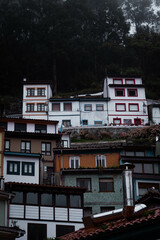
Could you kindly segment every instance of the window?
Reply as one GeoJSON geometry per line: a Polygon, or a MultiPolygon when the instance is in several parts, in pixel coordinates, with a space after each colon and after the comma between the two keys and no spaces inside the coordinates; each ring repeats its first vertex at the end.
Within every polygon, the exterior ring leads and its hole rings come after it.
{"type": "Polygon", "coordinates": [[[38,203],[38,193],[31,192],[27,192],[26,195],[26,204],[30,204],[37,205],[38,203]]]}
{"type": "Polygon", "coordinates": [[[136,152],[138,151],[136,151],[135,154],[135,156],[145,156],[145,153],[141,151],[136,152]]]}
{"type": "Polygon", "coordinates": [[[134,125],[137,125],[135,126],[141,125],[141,119],[136,118],[135,120],[134,118],[134,125]]]}
{"type": "Polygon", "coordinates": [[[70,168],[79,168],[80,166],[80,161],[79,157],[70,157],[70,159],[69,164],[70,168]]]}
{"type": "Polygon", "coordinates": [[[102,104],[96,104],[96,110],[99,111],[103,111],[104,109],[104,105],[102,104]]]}
{"type": "Polygon", "coordinates": [[[47,133],[47,126],[46,125],[36,124],[35,125],[35,132],[38,133],[47,133]]]}
{"type": "Polygon", "coordinates": [[[135,84],[135,79],[125,79],[125,84],[135,84]]]}
{"type": "Polygon", "coordinates": [[[121,96],[119,97],[124,96],[125,96],[125,90],[123,89],[115,89],[115,96],[121,96]]]}
{"type": "Polygon", "coordinates": [[[12,203],[16,203],[21,204],[23,203],[23,192],[13,191],[12,193],[16,195],[14,197],[11,201],[12,203]]]}
{"type": "Polygon", "coordinates": [[[10,151],[10,140],[5,140],[5,148],[4,146],[5,150],[6,151],[10,151]]]}
{"type": "Polygon", "coordinates": [[[133,97],[137,97],[138,96],[137,89],[128,89],[128,96],[133,97]]]}
{"type": "Polygon", "coordinates": [[[121,112],[126,111],[126,107],[125,103],[116,103],[116,111],[123,111],[121,112]]]}
{"type": "Polygon", "coordinates": [[[27,91],[27,96],[35,96],[35,89],[33,88],[28,88],[27,91]]]}
{"type": "Polygon", "coordinates": [[[22,162],[22,175],[30,176],[34,176],[35,163],[22,162]]]}
{"type": "Polygon", "coordinates": [[[139,196],[141,196],[147,192],[148,190],[149,189],[153,187],[158,190],[159,190],[159,183],[153,183],[149,182],[151,183],[143,182],[139,182],[138,184],[139,196]]]}
{"type": "Polygon", "coordinates": [[[133,170],[135,173],[142,173],[143,172],[142,167],[142,163],[134,163],[134,167],[135,166],[133,170]]]}
{"type": "Polygon", "coordinates": [[[68,140],[62,140],[61,144],[63,146],[61,147],[68,148],[68,140]]]}
{"type": "Polygon", "coordinates": [[[42,154],[50,156],[48,155],[51,155],[51,143],[42,143],[42,154]]]}
{"type": "Polygon", "coordinates": [[[113,79],[113,84],[122,84],[123,82],[124,81],[120,78],[115,79],[117,78],[113,79]]]}
{"type": "Polygon", "coordinates": [[[59,237],[64,235],[75,231],[75,227],[70,225],[66,226],[62,225],[56,225],[56,237],[59,237]]]}
{"type": "Polygon", "coordinates": [[[20,123],[15,123],[15,131],[26,132],[26,124],[20,123]]]}
{"type": "Polygon", "coordinates": [[[27,112],[29,112],[34,111],[34,104],[27,104],[27,112]]]}
{"type": "Polygon", "coordinates": [[[144,164],[144,173],[148,173],[153,174],[154,172],[153,168],[153,164],[145,163],[144,164]]]}
{"type": "Polygon", "coordinates": [[[129,104],[129,111],[135,112],[139,111],[139,104],[129,104]]]}
{"type": "Polygon", "coordinates": [[[77,178],[77,187],[82,187],[86,188],[86,191],[89,192],[91,191],[91,179],[89,178],[77,178]]]}
{"type": "Polygon", "coordinates": [[[15,175],[19,175],[20,173],[20,162],[16,161],[7,161],[7,174],[15,175]]]}
{"type": "Polygon", "coordinates": [[[37,96],[45,96],[45,88],[38,88],[37,91],[37,96]]]}
{"type": "Polygon", "coordinates": [[[86,217],[92,215],[92,207],[84,207],[84,217],[86,217]]]}
{"type": "Polygon", "coordinates": [[[100,210],[101,208],[101,213],[107,212],[115,210],[115,207],[109,206],[105,207],[101,207],[100,210]]]}
{"type": "Polygon", "coordinates": [[[120,125],[121,123],[121,119],[119,118],[114,118],[113,120],[113,124],[116,125],[120,125]]]}
{"type": "Polygon", "coordinates": [[[60,111],[60,103],[52,103],[52,111],[60,111]]]}
{"type": "Polygon", "coordinates": [[[152,174],[158,174],[159,172],[158,168],[158,164],[156,163],[133,163],[135,166],[133,170],[135,173],[139,173],[152,174]]]}
{"type": "Polygon", "coordinates": [[[132,123],[132,119],[125,119],[123,120],[124,124],[125,125],[131,125],[132,123]]]}
{"type": "Polygon", "coordinates": [[[47,224],[42,224],[28,223],[28,239],[31,240],[42,240],[47,239],[47,224]]]}
{"type": "Polygon", "coordinates": [[[67,196],[63,194],[56,194],[55,197],[55,206],[62,207],[66,207],[67,205],[67,196]]]}
{"type": "Polygon", "coordinates": [[[30,153],[31,151],[31,143],[28,141],[22,141],[21,144],[21,152],[30,153]]]}
{"type": "Polygon", "coordinates": [[[127,156],[134,156],[134,151],[126,151],[125,154],[127,156]]]}
{"type": "Polygon", "coordinates": [[[106,157],[103,155],[97,155],[95,158],[96,163],[96,167],[106,167],[106,157]]]}
{"type": "Polygon", "coordinates": [[[82,125],[88,125],[88,120],[82,120],[82,125]]]}
{"type": "Polygon", "coordinates": [[[81,206],[81,196],[79,195],[70,195],[70,207],[80,208],[81,206]]]}
{"type": "Polygon", "coordinates": [[[114,183],[112,178],[108,179],[110,178],[107,178],[103,179],[99,179],[99,191],[102,192],[113,192],[114,190],[114,183]]]}
{"type": "Polygon", "coordinates": [[[7,174],[19,175],[20,173],[20,162],[14,161],[7,161],[7,174]]]}
{"type": "Polygon", "coordinates": [[[41,205],[52,206],[53,205],[52,198],[52,194],[48,193],[42,193],[41,196],[41,205]]]}
{"type": "Polygon", "coordinates": [[[64,103],[64,111],[72,111],[72,104],[70,103],[64,103]]]}
{"type": "Polygon", "coordinates": [[[45,111],[45,104],[43,103],[38,103],[37,106],[37,111],[42,111],[40,112],[45,111]]]}
{"type": "Polygon", "coordinates": [[[85,104],[84,107],[84,111],[92,111],[92,105],[90,104],[85,104]]]}
{"type": "Polygon", "coordinates": [[[62,120],[62,125],[65,127],[70,127],[71,125],[71,120],[62,120]]]}
{"type": "Polygon", "coordinates": [[[97,125],[102,125],[103,124],[102,121],[94,121],[94,124],[97,125]]]}
{"type": "Polygon", "coordinates": [[[7,122],[0,122],[0,127],[5,128],[3,129],[7,130],[7,122]]]}

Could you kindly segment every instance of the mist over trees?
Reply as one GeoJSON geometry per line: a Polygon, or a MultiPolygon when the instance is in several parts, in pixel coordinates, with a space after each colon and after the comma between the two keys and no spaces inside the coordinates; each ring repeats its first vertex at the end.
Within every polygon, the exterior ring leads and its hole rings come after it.
{"type": "Polygon", "coordinates": [[[141,76],[146,86],[148,98],[160,98],[159,88],[160,86],[160,65],[159,61],[160,51],[160,13],[154,11],[156,5],[160,1],[152,0],[68,0],[64,1],[60,0],[0,0],[0,77],[1,83],[0,96],[21,96],[22,92],[21,86],[23,78],[34,81],[49,80],[53,81],[54,92],[79,91],[83,89],[102,89],[102,85],[104,77],[111,74],[115,76],[125,75],[130,76],[141,76]],[[134,32],[129,31],[132,25],[134,28],[134,32]]]}

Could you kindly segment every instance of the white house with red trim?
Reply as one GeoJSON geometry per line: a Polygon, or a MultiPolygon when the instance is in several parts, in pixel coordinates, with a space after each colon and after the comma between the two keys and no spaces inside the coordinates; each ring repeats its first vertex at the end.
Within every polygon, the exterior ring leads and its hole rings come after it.
{"type": "Polygon", "coordinates": [[[33,84],[25,82],[23,89],[23,118],[42,119],[46,119],[54,121],[59,121],[59,129],[62,125],[65,127],[89,126],[126,125],[143,125],[148,124],[148,118],[147,103],[145,93],[145,89],[141,78],[115,78],[107,77],[104,82],[104,91],[99,93],[79,95],[75,97],[72,96],[68,98],[58,98],[52,97],[52,92],[50,84],[33,84]]]}
{"type": "Polygon", "coordinates": [[[110,77],[106,79],[107,87],[106,97],[110,97],[110,101],[108,103],[108,120],[109,124],[118,125],[143,125],[148,124],[148,116],[147,103],[145,93],[145,89],[141,78],[110,78],[110,77]]]}

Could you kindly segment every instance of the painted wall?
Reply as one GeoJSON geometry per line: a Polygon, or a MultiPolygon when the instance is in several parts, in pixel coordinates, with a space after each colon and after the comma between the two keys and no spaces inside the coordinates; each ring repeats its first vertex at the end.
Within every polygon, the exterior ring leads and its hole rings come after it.
{"type": "Polygon", "coordinates": [[[91,185],[92,191],[90,192],[85,192],[84,195],[84,207],[92,207],[92,214],[100,213],[101,212],[100,207],[115,207],[115,209],[121,208],[123,205],[123,192],[122,179],[122,175],[120,174],[97,174],[91,175],[93,174],[81,175],[82,174],[74,175],[70,175],[66,174],[64,177],[64,182],[65,186],[77,186],[77,178],[91,178],[91,185]],[[113,178],[114,182],[114,192],[99,192],[99,178],[113,178]]]}
{"type": "MultiPolygon", "coordinates": [[[[55,156],[55,172],[59,172],[62,167],[62,160],[63,162],[63,168],[69,168],[69,163],[70,157],[75,156],[79,156],[80,160],[80,167],[85,168],[95,168],[96,166],[95,157],[100,154],[82,154],[78,155],[68,154],[63,154],[63,156],[59,154],[55,156]]],[[[105,154],[101,154],[106,156],[106,167],[110,168],[111,167],[115,167],[119,166],[119,164],[120,154],[118,153],[103,153],[105,154]]]]}
{"type": "Polygon", "coordinates": [[[154,107],[153,105],[152,110],[152,120],[154,124],[160,124],[160,107],[154,107]]]}

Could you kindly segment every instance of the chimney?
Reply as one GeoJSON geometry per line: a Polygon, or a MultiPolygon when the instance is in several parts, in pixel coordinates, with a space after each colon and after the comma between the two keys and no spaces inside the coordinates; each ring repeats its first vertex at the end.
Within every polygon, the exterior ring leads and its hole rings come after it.
{"type": "Polygon", "coordinates": [[[123,178],[123,190],[124,204],[123,213],[125,218],[131,217],[134,213],[134,204],[133,189],[132,172],[133,167],[134,169],[134,165],[130,163],[126,163],[122,165],[121,164],[120,168],[123,169],[123,174],[122,172],[123,178]]]}

